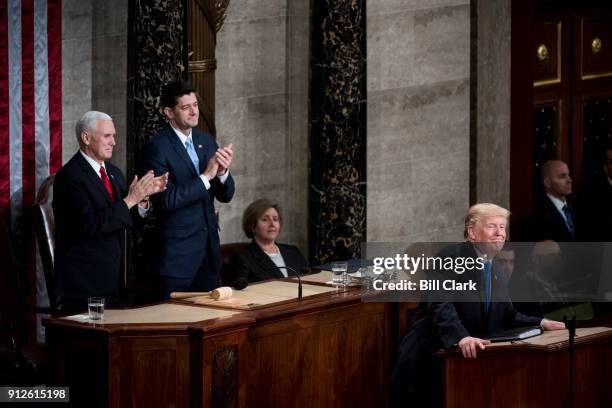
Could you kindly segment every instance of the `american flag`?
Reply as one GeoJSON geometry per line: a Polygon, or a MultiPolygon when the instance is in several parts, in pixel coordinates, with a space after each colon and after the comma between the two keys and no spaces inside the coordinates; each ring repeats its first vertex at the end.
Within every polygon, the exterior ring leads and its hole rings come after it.
{"type": "Polygon", "coordinates": [[[46,293],[41,270],[37,273],[35,239],[33,233],[30,214],[40,184],[51,174],[57,172],[62,163],[61,35],[62,31],[61,0],[0,0],[0,214],[9,214],[8,224],[20,270],[26,284],[28,303],[42,305],[47,301],[40,295],[46,293]]]}

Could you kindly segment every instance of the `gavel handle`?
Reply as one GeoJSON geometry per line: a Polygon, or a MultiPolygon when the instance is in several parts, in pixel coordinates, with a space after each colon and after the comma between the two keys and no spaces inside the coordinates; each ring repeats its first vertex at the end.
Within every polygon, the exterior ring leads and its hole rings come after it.
{"type": "Polygon", "coordinates": [[[182,299],[199,296],[204,296],[211,295],[212,291],[208,291],[210,292],[171,292],[170,297],[173,299],[182,299]]]}

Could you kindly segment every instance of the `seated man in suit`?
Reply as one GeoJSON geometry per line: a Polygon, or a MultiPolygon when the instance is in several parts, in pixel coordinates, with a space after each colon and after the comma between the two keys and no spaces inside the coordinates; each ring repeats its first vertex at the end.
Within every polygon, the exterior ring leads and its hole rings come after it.
{"type": "Polygon", "coordinates": [[[462,298],[454,297],[442,302],[438,298],[421,303],[417,311],[416,318],[410,330],[401,343],[398,360],[392,374],[391,380],[395,391],[394,399],[399,396],[404,401],[416,401],[416,406],[431,406],[433,398],[441,393],[436,385],[440,378],[439,363],[435,357],[435,351],[442,347],[459,347],[464,358],[476,358],[479,350],[483,350],[490,341],[483,339],[486,335],[499,329],[506,329],[525,326],[539,325],[545,330],[565,329],[564,323],[524,315],[516,311],[507,294],[507,277],[505,273],[492,267],[495,257],[504,246],[509,215],[509,211],[494,204],[483,203],[472,206],[466,215],[464,235],[468,242],[456,244],[445,249],[436,256],[442,259],[451,258],[486,259],[482,267],[461,274],[433,271],[432,276],[438,277],[443,276],[458,279],[472,279],[477,282],[478,291],[474,293],[467,291],[461,293],[462,298]]]}
{"type": "Polygon", "coordinates": [[[572,242],[577,241],[577,234],[579,230],[575,212],[568,199],[572,192],[572,182],[567,164],[560,160],[549,160],[543,164],[540,175],[545,194],[535,206],[529,225],[529,238],[534,241],[552,240],[558,242],[572,242]]]}
{"type": "Polygon", "coordinates": [[[243,230],[248,238],[252,239],[251,243],[246,250],[234,256],[231,260],[228,268],[230,272],[229,283],[237,289],[242,289],[252,282],[286,277],[295,275],[295,271],[299,272],[307,266],[307,262],[297,247],[291,245],[276,243],[282,227],[282,212],[278,205],[264,198],[255,201],[246,208],[242,221],[243,230]]]}
{"type": "Polygon", "coordinates": [[[132,226],[132,218],[137,207],[141,217],[145,216],[149,205],[148,197],[165,189],[168,178],[167,174],[155,178],[152,170],[139,179],[135,176],[129,188],[120,170],[108,161],[112,156],[116,135],[114,124],[110,116],[101,112],[89,111],[76,123],[76,135],[80,149],[60,170],[55,177],[53,206],[56,226],[55,266],[56,290],[60,312],[70,313],[86,309],[88,296],[106,297],[107,305],[117,301],[123,280],[122,268],[123,262],[125,229],[132,226]]]}

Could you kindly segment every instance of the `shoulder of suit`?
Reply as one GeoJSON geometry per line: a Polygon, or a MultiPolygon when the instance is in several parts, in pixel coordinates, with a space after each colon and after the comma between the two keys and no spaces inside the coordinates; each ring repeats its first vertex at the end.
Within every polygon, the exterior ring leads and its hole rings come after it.
{"type": "Polygon", "coordinates": [[[156,144],[165,142],[170,140],[169,136],[174,136],[175,134],[172,130],[169,124],[164,124],[160,130],[151,137],[147,143],[150,145],[152,144],[156,144]]]}
{"type": "Polygon", "coordinates": [[[116,175],[122,177],[123,177],[123,173],[118,167],[111,163],[107,161],[105,163],[105,167],[107,168],[107,172],[110,174],[116,175]]]}
{"type": "Polygon", "coordinates": [[[299,250],[296,246],[289,244],[276,243],[276,244],[279,248],[280,249],[289,252],[299,252],[299,250]]]}
{"type": "Polygon", "coordinates": [[[216,142],[213,136],[209,133],[198,128],[192,128],[193,136],[198,138],[200,141],[204,140],[204,143],[212,145],[216,145],[216,142]]]}
{"type": "Polygon", "coordinates": [[[78,152],[66,162],[60,169],[56,174],[55,179],[69,178],[74,176],[79,173],[78,170],[82,165],[84,163],[89,165],[79,152],[78,152]]]}

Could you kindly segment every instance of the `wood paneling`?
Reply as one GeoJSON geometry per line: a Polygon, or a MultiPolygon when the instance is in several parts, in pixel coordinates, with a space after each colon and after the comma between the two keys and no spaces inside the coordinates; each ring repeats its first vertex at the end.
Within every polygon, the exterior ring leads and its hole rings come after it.
{"type": "Polygon", "coordinates": [[[612,75],[612,53],[610,48],[612,45],[612,16],[608,15],[607,16],[585,17],[580,17],[580,25],[581,31],[579,40],[580,46],[581,79],[594,79],[612,75]]]}
{"type": "Polygon", "coordinates": [[[189,407],[189,340],[187,335],[181,336],[165,336],[155,337],[147,336],[125,337],[120,339],[121,354],[120,369],[113,372],[120,376],[120,406],[131,407],[142,406],[142,402],[150,400],[151,390],[155,390],[155,398],[150,406],[166,407],[173,406],[178,407],[189,407]]]}
{"type": "Polygon", "coordinates": [[[599,155],[584,144],[593,139],[601,139],[601,135],[586,134],[593,128],[586,121],[584,110],[595,100],[606,100],[612,97],[612,3],[597,0],[571,1],[528,0],[512,3],[511,138],[511,182],[510,203],[512,214],[512,240],[524,240],[523,227],[531,211],[535,191],[541,189],[538,172],[544,157],[560,159],[568,163],[574,183],[574,191],[578,191],[585,183],[590,174],[583,174],[583,170],[595,167],[600,163],[587,163],[599,155]],[[549,129],[542,127],[542,108],[556,106],[556,113],[549,129]],[[540,45],[545,45],[548,51],[548,59],[542,63],[537,61],[537,50],[540,45]],[[591,51],[591,44],[595,38],[599,38],[602,44],[601,51],[595,55],[591,51]],[[546,147],[542,149],[542,140],[546,140],[546,147]],[[550,150],[553,142],[556,148],[550,150]]]}
{"type": "MultiPolygon", "coordinates": [[[[526,407],[567,407],[569,392],[569,362],[567,342],[549,347],[518,344],[489,348],[479,353],[477,359],[465,359],[456,351],[444,351],[440,353],[444,359],[445,407],[497,407],[501,408],[526,407]]],[[[612,394],[609,384],[608,374],[612,368],[612,334],[608,333],[576,338],[574,360],[574,372],[573,407],[612,407],[612,394]]]]}
{"type": "Polygon", "coordinates": [[[48,352],[52,356],[54,384],[70,386],[81,406],[140,407],[258,407],[267,406],[330,407],[345,406],[360,407],[387,407],[387,378],[397,341],[397,307],[388,303],[362,303],[360,290],[336,291],[221,318],[188,324],[110,324],[94,326],[61,319],[47,320],[48,352]]]}
{"type": "Polygon", "coordinates": [[[551,21],[538,22],[535,27],[534,64],[534,85],[537,86],[561,82],[562,78],[561,66],[563,58],[561,40],[564,28],[561,19],[556,19],[551,21]]]}

